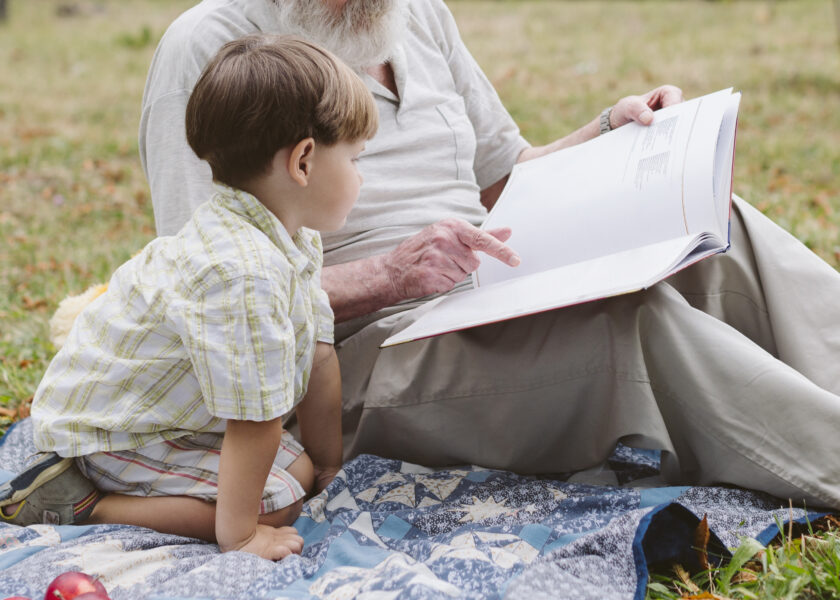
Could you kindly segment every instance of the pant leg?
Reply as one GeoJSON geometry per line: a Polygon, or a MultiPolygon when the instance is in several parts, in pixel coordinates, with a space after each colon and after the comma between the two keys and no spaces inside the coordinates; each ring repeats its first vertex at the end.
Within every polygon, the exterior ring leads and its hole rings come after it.
{"type": "Polygon", "coordinates": [[[840,506],[840,469],[825,458],[837,455],[840,405],[835,384],[840,355],[835,342],[840,320],[821,315],[828,298],[821,293],[792,292],[783,283],[790,278],[805,287],[835,286],[839,275],[748,207],[736,206],[733,216],[733,244],[738,250],[691,267],[674,282],[692,303],[666,283],[645,292],[577,306],[378,351],[377,344],[409,322],[411,315],[393,315],[365,328],[339,345],[345,400],[345,421],[351,453],[369,452],[435,465],[469,462],[524,472],[568,471],[590,467],[605,459],[617,440],[663,451],[663,472],[669,479],[692,483],[728,482],[816,503],[840,506]],[[810,356],[808,335],[826,354],[813,366],[798,354],[800,348],[810,356]],[[796,323],[784,324],[789,300],[778,299],[779,289],[798,303],[791,312],[796,323]],[[794,255],[786,266],[774,267],[772,254],[784,254],[786,245],[794,255]],[[791,355],[814,380],[776,358],[791,355]],[[759,257],[755,246],[772,255],[759,257]],[[768,278],[775,294],[767,292],[768,278]]]}
{"type": "Polygon", "coordinates": [[[709,258],[669,278],[668,282],[680,291],[692,305],[730,324],[777,357],[823,387],[840,395],[840,274],[788,233],[740,198],[734,197],[731,218],[731,249],[725,254],[709,258]]]}

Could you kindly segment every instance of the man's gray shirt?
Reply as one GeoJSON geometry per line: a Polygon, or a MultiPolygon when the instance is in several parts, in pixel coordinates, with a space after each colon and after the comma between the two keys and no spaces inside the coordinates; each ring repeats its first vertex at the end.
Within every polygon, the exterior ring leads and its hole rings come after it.
{"type": "MultiPolygon", "coordinates": [[[[359,200],[340,231],[324,235],[325,265],[342,263],[386,252],[424,227],[442,219],[456,217],[478,226],[487,214],[479,199],[479,192],[507,175],[527,144],[493,88],[461,40],[452,15],[441,0],[411,0],[407,30],[391,61],[399,94],[399,98],[368,75],[362,75],[379,108],[380,126],[376,137],[368,142],[358,164],[364,180],[359,200]]],[[[180,16],[168,29],[156,50],[145,88],[139,138],[141,161],[151,188],[157,231],[162,235],[176,233],[199,204],[211,197],[211,173],[208,165],[196,157],[185,140],[184,116],[189,95],[203,68],[224,43],[247,34],[259,32],[278,33],[269,0],[205,0],[180,16]]]]}

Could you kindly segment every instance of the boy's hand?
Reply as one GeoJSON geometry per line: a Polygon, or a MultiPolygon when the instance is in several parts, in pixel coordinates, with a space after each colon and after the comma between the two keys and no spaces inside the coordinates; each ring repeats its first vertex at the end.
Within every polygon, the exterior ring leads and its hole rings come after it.
{"type": "Polygon", "coordinates": [[[316,465],[315,468],[315,481],[313,495],[316,495],[325,489],[334,478],[341,468],[342,467],[337,467],[321,468],[316,465]]]}
{"type": "Polygon", "coordinates": [[[283,527],[277,528],[267,525],[257,524],[254,534],[247,540],[237,547],[221,547],[223,552],[237,550],[251,553],[269,560],[280,560],[292,554],[300,554],[304,543],[303,539],[294,527],[283,527]]]}

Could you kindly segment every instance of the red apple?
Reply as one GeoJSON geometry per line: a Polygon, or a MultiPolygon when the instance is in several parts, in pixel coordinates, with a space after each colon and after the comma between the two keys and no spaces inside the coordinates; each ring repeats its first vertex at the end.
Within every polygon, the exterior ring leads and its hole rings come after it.
{"type": "Polygon", "coordinates": [[[79,572],[67,572],[60,575],[53,580],[48,587],[43,600],[72,600],[92,592],[98,594],[104,598],[108,598],[107,591],[101,582],[87,574],[79,572]]]}

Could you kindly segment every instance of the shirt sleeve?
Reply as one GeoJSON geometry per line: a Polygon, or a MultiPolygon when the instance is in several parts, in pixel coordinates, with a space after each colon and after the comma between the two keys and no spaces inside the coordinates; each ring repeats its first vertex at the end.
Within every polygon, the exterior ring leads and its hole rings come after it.
{"type": "Polygon", "coordinates": [[[334,316],[327,293],[322,288],[320,282],[320,268],[313,280],[313,300],[314,312],[316,316],[317,327],[316,340],[323,343],[334,344],[334,316]]]}
{"type": "Polygon", "coordinates": [[[198,298],[188,304],[184,316],[185,329],[182,338],[204,398],[205,405],[209,413],[220,418],[243,420],[263,421],[282,416],[293,408],[297,396],[295,364],[296,351],[294,326],[288,315],[288,295],[269,280],[247,275],[230,281],[219,282],[208,289],[198,298]]]}
{"type": "Polygon", "coordinates": [[[467,114],[474,128],[477,146],[474,164],[475,177],[480,189],[485,189],[510,173],[520,154],[529,144],[520,134],[519,128],[502,103],[495,89],[469,51],[461,38],[454,17],[442,0],[435,0],[428,5],[434,10],[439,30],[435,33],[444,52],[458,93],[464,98],[467,114]]]}

